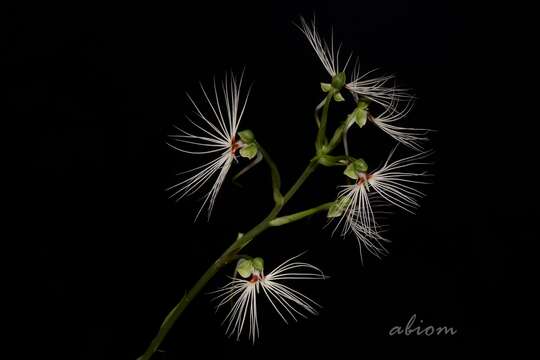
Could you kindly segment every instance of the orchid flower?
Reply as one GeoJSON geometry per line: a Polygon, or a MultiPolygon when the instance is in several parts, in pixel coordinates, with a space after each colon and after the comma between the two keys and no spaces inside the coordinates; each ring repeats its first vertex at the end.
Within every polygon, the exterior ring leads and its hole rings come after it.
{"type": "Polygon", "coordinates": [[[238,138],[238,128],[245,109],[250,90],[245,94],[241,94],[243,73],[238,81],[232,73],[226,76],[219,90],[214,78],[213,91],[209,94],[201,84],[202,95],[207,108],[205,112],[188,93],[188,97],[194,108],[195,119],[186,116],[189,122],[194,128],[188,131],[177,127],[179,134],[169,136],[175,144],[167,143],[173,148],[181,152],[189,154],[200,155],[207,157],[203,164],[187,171],[178,173],[187,177],[166,190],[173,190],[172,196],[180,199],[187,195],[191,195],[201,189],[206,183],[211,183],[210,189],[206,194],[202,205],[197,214],[197,218],[203,209],[207,208],[209,218],[217,195],[229,170],[239,151],[244,156],[241,151],[250,145],[238,138]]]}
{"type": "Polygon", "coordinates": [[[273,308],[286,324],[289,318],[297,322],[299,316],[306,318],[307,314],[316,315],[318,304],[300,292],[281,282],[285,280],[301,280],[324,279],[325,277],[321,270],[314,266],[304,262],[295,261],[301,254],[287,260],[266,275],[264,271],[263,260],[259,258],[249,259],[240,259],[237,265],[236,271],[241,277],[231,277],[231,282],[214,292],[218,294],[215,299],[220,301],[217,306],[218,309],[227,304],[232,304],[224,320],[227,324],[226,333],[230,336],[235,334],[238,341],[247,324],[248,337],[253,343],[259,336],[258,313],[258,297],[262,295],[268,300],[273,308]]]}
{"type": "Polygon", "coordinates": [[[367,165],[361,158],[349,165],[345,171],[346,175],[355,180],[354,184],[341,186],[335,203],[340,209],[329,217],[339,217],[336,229],[341,228],[341,234],[345,235],[351,232],[356,236],[360,246],[363,246],[372,253],[376,255],[386,252],[381,243],[387,241],[381,234],[381,229],[376,220],[374,204],[380,207],[381,200],[412,214],[419,205],[418,201],[424,194],[413,186],[428,183],[421,178],[429,175],[425,172],[416,172],[408,170],[416,166],[429,164],[423,160],[431,155],[431,151],[423,152],[407,157],[393,161],[391,159],[397,147],[397,145],[391,152],[384,164],[376,170],[368,172],[367,165]]]}

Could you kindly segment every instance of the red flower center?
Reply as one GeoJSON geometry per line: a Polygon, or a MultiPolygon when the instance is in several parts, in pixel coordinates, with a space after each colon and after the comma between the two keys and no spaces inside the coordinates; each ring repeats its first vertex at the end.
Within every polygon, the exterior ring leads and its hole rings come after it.
{"type": "Polygon", "coordinates": [[[234,156],[236,152],[241,146],[240,143],[236,140],[236,136],[231,142],[231,152],[234,156]]]}
{"type": "Polygon", "coordinates": [[[369,179],[373,176],[371,175],[363,174],[362,172],[358,178],[356,183],[358,186],[362,186],[365,182],[369,181],[369,179]]]}

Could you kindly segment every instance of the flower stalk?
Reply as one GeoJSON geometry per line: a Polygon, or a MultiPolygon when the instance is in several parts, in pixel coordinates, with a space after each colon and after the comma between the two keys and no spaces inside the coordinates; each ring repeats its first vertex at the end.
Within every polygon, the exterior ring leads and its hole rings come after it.
{"type": "Polygon", "coordinates": [[[320,205],[316,207],[288,215],[279,217],[272,220],[269,224],[274,227],[276,226],[280,226],[291,223],[312,215],[319,212],[327,210],[335,203],[333,202],[329,202],[320,205]]]}

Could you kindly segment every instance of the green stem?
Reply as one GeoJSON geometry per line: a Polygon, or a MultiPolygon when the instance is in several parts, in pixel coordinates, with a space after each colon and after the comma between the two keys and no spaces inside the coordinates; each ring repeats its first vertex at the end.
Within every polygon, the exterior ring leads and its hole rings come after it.
{"type": "Polygon", "coordinates": [[[257,144],[258,150],[261,152],[271,171],[272,185],[274,202],[277,204],[283,205],[284,200],[283,196],[280,191],[281,185],[281,180],[279,172],[277,166],[272,159],[267,151],[258,143],[257,144]]]}
{"type": "Polygon", "coordinates": [[[329,155],[324,155],[320,157],[319,162],[321,165],[329,167],[332,166],[346,166],[351,160],[352,159],[348,156],[344,155],[335,156],[329,155]]]}
{"type": "Polygon", "coordinates": [[[320,127],[320,120],[318,114],[320,110],[323,106],[326,100],[326,98],[324,98],[316,107],[314,113],[315,120],[318,128],[320,127]]]}
{"type": "Polygon", "coordinates": [[[318,155],[325,144],[327,140],[326,137],[326,131],[328,114],[329,108],[333,95],[333,91],[329,91],[325,99],[325,100],[322,112],[322,117],[320,122],[320,126],[317,135],[316,144],[316,148],[318,155]]]}
{"type": "Polygon", "coordinates": [[[330,153],[343,139],[343,135],[345,132],[346,126],[347,126],[346,122],[343,122],[335,131],[327,147],[327,152],[325,153],[330,153]]]}
{"type": "Polygon", "coordinates": [[[335,202],[329,202],[320,205],[316,207],[302,211],[292,214],[276,218],[269,223],[270,226],[280,226],[294,222],[302,219],[306,217],[322,211],[328,210],[335,202]]]}
{"type": "Polygon", "coordinates": [[[250,242],[259,234],[265,230],[270,226],[270,221],[274,219],[281,209],[282,205],[276,204],[272,210],[266,218],[248,232],[239,238],[212,264],[195,284],[184,296],[181,300],[171,311],[167,316],[159,329],[158,333],[142,356],[136,360],[149,360],[158,348],[176,321],[185,309],[204,287],[213,276],[224,266],[234,259],[238,252],[250,242]]]}

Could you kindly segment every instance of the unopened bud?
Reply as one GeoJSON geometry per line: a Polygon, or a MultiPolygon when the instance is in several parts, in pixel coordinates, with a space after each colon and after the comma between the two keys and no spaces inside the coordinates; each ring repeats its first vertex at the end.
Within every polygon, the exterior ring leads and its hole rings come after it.
{"type": "Polygon", "coordinates": [[[345,85],[346,81],[346,76],[344,72],[341,72],[337,74],[332,78],[331,86],[338,91],[345,85]]]}

